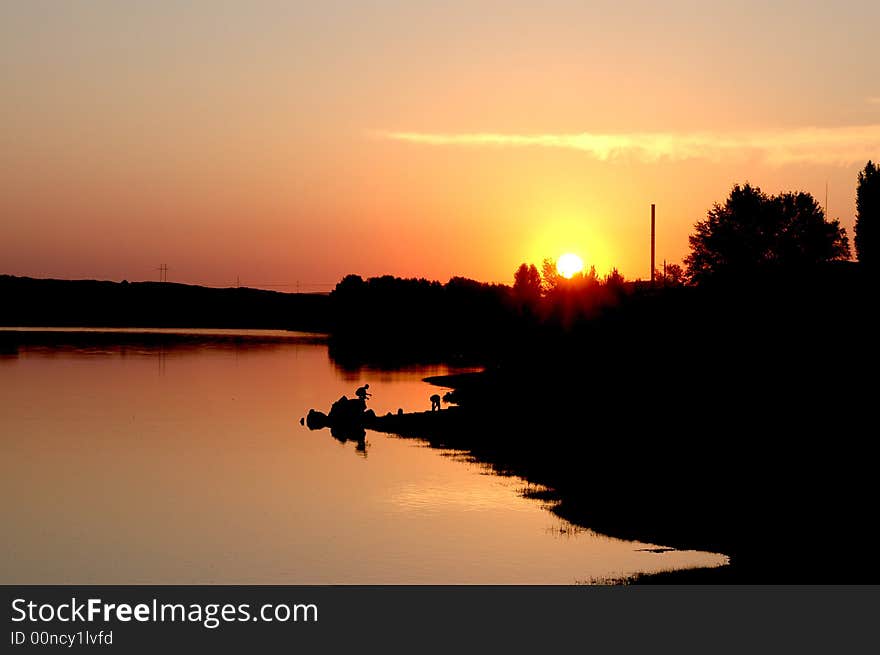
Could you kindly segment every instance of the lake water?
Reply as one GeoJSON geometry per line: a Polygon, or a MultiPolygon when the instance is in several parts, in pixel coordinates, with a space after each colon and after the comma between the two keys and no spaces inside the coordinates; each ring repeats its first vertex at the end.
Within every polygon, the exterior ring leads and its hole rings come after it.
{"type": "Polygon", "coordinates": [[[24,336],[22,345],[0,349],[0,523],[0,584],[186,584],[209,583],[252,584],[515,583],[568,584],[619,579],[642,572],[725,564],[724,555],[691,551],[649,552],[652,545],[615,539],[573,526],[552,514],[544,503],[523,496],[524,480],[497,476],[458,453],[433,449],[419,441],[368,432],[366,453],[357,452],[355,443],[339,444],[327,431],[311,432],[298,424],[311,406],[326,411],[332,401],[369,381],[376,412],[428,409],[433,388],[421,378],[451,371],[446,367],[423,367],[387,372],[368,370],[347,373],[334,365],[320,337],[279,332],[229,331],[157,331],[140,337],[139,330],[104,334],[76,331],[24,336]]]}

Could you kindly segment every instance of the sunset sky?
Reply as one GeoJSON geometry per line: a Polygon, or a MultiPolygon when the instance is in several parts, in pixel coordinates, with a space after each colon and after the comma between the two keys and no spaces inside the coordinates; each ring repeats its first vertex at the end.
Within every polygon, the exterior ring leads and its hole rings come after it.
{"type": "Polygon", "coordinates": [[[285,285],[324,291],[345,274],[421,276],[443,280],[455,275],[509,283],[517,264],[574,251],[601,273],[616,265],[627,278],[648,277],[650,203],[657,203],[657,259],[680,262],[693,224],[737,182],[751,181],[769,192],[808,190],[823,204],[828,183],[831,217],[840,218],[852,238],[856,174],[869,158],[880,159],[880,3],[799,1],[658,2],[480,1],[257,1],[153,2],[4,0],[0,13],[0,273],[63,278],[156,279],[159,264],[168,264],[170,281],[216,284],[285,285]]]}

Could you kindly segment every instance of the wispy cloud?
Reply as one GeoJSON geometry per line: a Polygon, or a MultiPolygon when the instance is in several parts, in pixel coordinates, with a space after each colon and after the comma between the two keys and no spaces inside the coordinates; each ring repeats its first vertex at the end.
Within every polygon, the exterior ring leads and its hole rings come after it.
{"type": "Polygon", "coordinates": [[[876,105],[880,105],[880,96],[872,96],[874,97],[870,97],[866,98],[866,102],[869,104],[876,105]]]}
{"type": "Polygon", "coordinates": [[[499,133],[434,133],[387,131],[376,133],[382,138],[425,145],[444,146],[532,148],[556,148],[576,150],[603,161],[630,158],[645,162],[703,159],[715,161],[746,157],[757,157],[773,165],[798,164],[818,164],[849,165],[880,155],[880,125],[837,127],[819,127],[741,132],[703,132],[685,133],[667,132],[519,134],[499,133]]]}

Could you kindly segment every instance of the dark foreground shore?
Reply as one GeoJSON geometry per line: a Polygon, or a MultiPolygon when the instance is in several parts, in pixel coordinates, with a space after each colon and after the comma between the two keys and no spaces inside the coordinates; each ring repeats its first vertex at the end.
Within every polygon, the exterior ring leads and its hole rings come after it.
{"type": "MultiPolygon", "coordinates": [[[[436,413],[379,418],[372,429],[424,439],[434,446],[460,449],[502,474],[512,474],[552,490],[556,513],[574,523],[611,536],[680,548],[728,554],[732,565],[716,571],[671,574],[666,579],[761,583],[880,583],[880,567],[871,535],[878,498],[876,443],[880,347],[878,278],[865,268],[843,265],[695,288],[643,291],[591,314],[579,314],[578,296],[560,299],[539,316],[524,311],[520,319],[497,327],[485,356],[485,373],[430,380],[453,389],[454,407],[436,413]]],[[[400,351],[400,337],[387,350],[400,351]]]]}
{"type": "Polygon", "coordinates": [[[430,383],[454,389],[452,397],[458,404],[439,411],[380,416],[370,421],[367,429],[427,441],[432,447],[462,450],[500,474],[517,475],[545,490],[535,495],[551,504],[554,512],[580,526],[611,536],[679,548],[721,552],[731,557],[731,565],[719,569],[672,572],[637,579],[642,583],[877,583],[880,577],[868,533],[876,503],[875,463],[853,414],[847,417],[828,412],[819,390],[800,387],[776,394],[772,405],[757,401],[775,387],[777,379],[749,380],[742,395],[731,391],[715,401],[704,391],[672,405],[664,392],[652,398],[632,399],[619,391],[623,376],[579,387],[568,377],[538,383],[537,368],[491,370],[481,373],[429,378],[430,383]]]}

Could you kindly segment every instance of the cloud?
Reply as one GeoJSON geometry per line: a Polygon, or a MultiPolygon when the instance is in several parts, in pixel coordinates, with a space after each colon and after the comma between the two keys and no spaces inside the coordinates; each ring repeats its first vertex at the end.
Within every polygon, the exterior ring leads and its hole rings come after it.
{"type": "Polygon", "coordinates": [[[876,105],[880,105],[880,96],[872,96],[874,97],[870,97],[866,98],[866,102],[869,104],[876,105]]]}
{"type": "Polygon", "coordinates": [[[383,138],[417,144],[437,146],[528,148],[552,148],[576,150],[602,161],[632,158],[642,162],[677,161],[700,159],[719,161],[735,158],[757,157],[773,165],[804,164],[848,165],[879,157],[880,151],[880,125],[818,127],[740,132],[704,132],[682,133],[669,132],[520,134],[498,133],[433,133],[390,131],[376,133],[383,138]]]}

